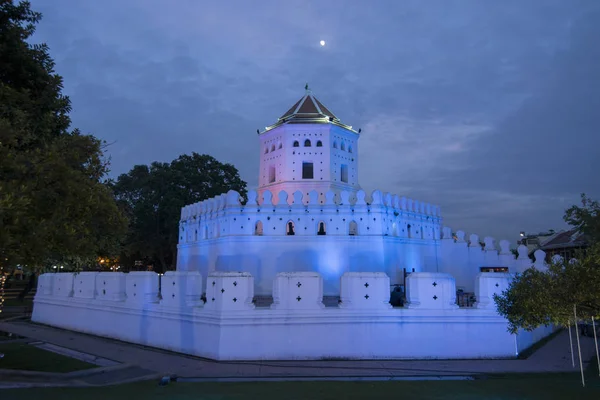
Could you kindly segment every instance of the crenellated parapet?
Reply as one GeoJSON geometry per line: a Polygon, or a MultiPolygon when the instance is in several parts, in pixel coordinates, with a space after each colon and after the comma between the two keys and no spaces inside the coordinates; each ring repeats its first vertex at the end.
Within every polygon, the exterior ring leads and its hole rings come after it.
{"type": "Polygon", "coordinates": [[[187,244],[225,236],[286,236],[345,235],[354,236],[373,235],[392,236],[410,239],[438,240],[441,236],[441,215],[439,206],[373,190],[369,197],[362,189],[356,192],[343,191],[337,192],[331,190],[323,194],[313,190],[307,193],[296,191],[292,193],[281,191],[275,196],[269,191],[264,191],[260,197],[256,191],[249,191],[245,202],[238,192],[230,191],[226,194],[184,207],[181,211],[179,244],[187,244]]]}
{"type": "Polygon", "coordinates": [[[452,274],[456,279],[457,287],[469,291],[473,291],[472,277],[480,273],[493,272],[520,273],[531,267],[543,270],[547,267],[545,260],[546,254],[541,250],[537,250],[534,254],[535,262],[529,258],[527,246],[518,246],[516,255],[510,250],[510,242],[502,239],[497,245],[494,237],[485,237],[481,241],[479,235],[473,233],[467,236],[464,231],[457,231],[453,233],[450,227],[443,227],[440,251],[440,271],[452,274]]]}

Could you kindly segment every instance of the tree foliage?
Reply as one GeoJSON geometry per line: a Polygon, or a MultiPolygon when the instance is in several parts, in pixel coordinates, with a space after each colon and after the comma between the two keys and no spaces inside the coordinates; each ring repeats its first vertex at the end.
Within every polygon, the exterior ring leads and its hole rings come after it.
{"type": "Polygon", "coordinates": [[[141,259],[154,263],[159,270],[167,270],[175,264],[178,239],[181,208],[187,205],[223,194],[230,190],[236,190],[244,197],[246,193],[246,184],[240,177],[238,171],[233,165],[221,163],[211,156],[194,153],[190,155],[183,155],[170,163],[153,162],[150,166],[136,165],[126,174],[121,174],[113,185],[113,188],[119,202],[130,218],[130,226],[125,248],[126,256],[141,259]]]}
{"type": "Polygon", "coordinates": [[[90,261],[100,255],[118,252],[120,241],[126,230],[126,219],[117,206],[110,188],[101,181],[109,168],[102,150],[102,142],[95,137],[70,129],[70,100],[62,94],[62,78],[54,72],[54,63],[45,44],[31,45],[27,43],[41,17],[39,13],[32,11],[28,2],[15,3],[7,0],[0,0],[0,261],[5,265],[26,264],[30,266],[40,266],[56,262],[79,265],[90,261]]]}
{"type": "Polygon", "coordinates": [[[530,268],[515,276],[508,288],[500,295],[494,296],[499,314],[508,319],[510,332],[516,333],[518,329],[532,330],[542,325],[556,324],[566,326],[574,321],[574,307],[576,307],[578,319],[585,320],[600,316],[600,249],[599,232],[600,216],[598,203],[582,195],[582,206],[573,206],[566,211],[564,218],[592,241],[592,245],[588,249],[578,251],[575,259],[554,261],[549,264],[547,271],[541,271],[534,268],[530,268]]]}
{"type": "Polygon", "coordinates": [[[578,231],[586,235],[587,239],[595,242],[600,241],[600,205],[598,201],[591,199],[583,192],[581,195],[581,206],[574,205],[565,211],[564,220],[570,225],[578,229],[578,231]]]}
{"type": "Polygon", "coordinates": [[[574,306],[576,306],[578,318],[585,320],[600,316],[600,245],[596,244],[585,252],[580,252],[577,259],[570,261],[553,262],[548,267],[548,271],[541,271],[531,267],[521,274],[517,274],[507,289],[500,295],[494,296],[499,314],[508,319],[510,332],[515,333],[520,328],[530,331],[540,326],[553,324],[562,326],[566,326],[574,320],[574,306]]]}

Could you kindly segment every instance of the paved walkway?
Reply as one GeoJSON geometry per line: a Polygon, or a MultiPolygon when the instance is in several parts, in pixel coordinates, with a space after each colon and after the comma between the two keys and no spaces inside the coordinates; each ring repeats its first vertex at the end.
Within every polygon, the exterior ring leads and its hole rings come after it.
{"type": "MultiPolygon", "coordinates": [[[[317,377],[321,378],[346,377],[381,377],[434,376],[460,376],[493,373],[577,372],[579,367],[575,344],[575,368],[573,367],[569,350],[569,339],[567,331],[562,332],[526,360],[420,360],[416,361],[382,360],[354,361],[291,361],[219,362],[141,346],[31,323],[24,321],[0,322],[0,330],[83,352],[163,374],[175,374],[181,377],[208,378],[266,378],[317,377]]],[[[581,337],[582,357],[585,366],[595,353],[594,338],[581,337]]]]}

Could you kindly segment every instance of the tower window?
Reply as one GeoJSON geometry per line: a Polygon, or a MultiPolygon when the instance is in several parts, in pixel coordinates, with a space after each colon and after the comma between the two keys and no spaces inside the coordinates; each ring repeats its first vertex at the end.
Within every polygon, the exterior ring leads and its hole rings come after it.
{"type": "Polygon", "coordinates": [[[269,168],[269,183],[271,183],[275,182],[276,178],[276,167],[273,165],[272,164],[269,168]]]}
{"type": "Polygon", "coordinates": [[[348,181],[348,166],[345,164],[341,164],[341,168],[340,170],[341,174],[340,178],[341,182],[347,183],[348,181]]]}
{"type": "Polygon", "coordinates": [[[307,138],[304,142],[304,147],[311,147],[311,141],[308,139],[307,138]]]}
{"type": "Polygon", "coordinates": [[[293,221],[292,222],[291,220],[287,222],[286,227],[286,235],[295,235],[295,227],[293,221]]]}
{"type": "Polygon", "coordinates": [[[263,234],[263,225],[261,221],[257,221],[255,225],[255,229],[254,234],[258,236],[262,236],[263,234]]]}
{"type": "Polygon", "coordinates": [[[278,149],[282,149],[282,144],[283,143],[279,142],[278,147],[278,149]]]}
{"type": "Polygon", "coordinates": [[[343,142],[341,142],[340,149],[343,151],[345,151],[345,143],[343,142]]]}
{"type": "Polygon", "coordinates": [[[352,236],[358,235],[358,226],[357,222],[353,221],[352,220],[349,224],[349,235],[352,236]]]}
{"type": "Polygon", "coordinates": [[[337,141],[334,141],[333,144],[333,148],[336,149],[338,148],[337,141]]]}
{"type": "Polygon", "coordinates": [[[313,164],[312,162],[303,162],[302,169],[302,179],[314,179],[314,175],[313,164]]]}
{"type": "Polygon", "coordinates": [[[293,147],[299,147],[299,142],[298,141],[294,141],[293,143],[293,147]]]}
{"type": "Polygon", "coordinates": [[[319,140],[318,142],[317,140],[316,147],[322,147],[322,141],[319,140]]]}
{"type": "Polygon", "coordinates": [[[350,153],[354,152],[352,150],[352,147],[350,146],[348,146],[348,152],[350,153]]]}
{"type": "Polygon", "coordinates": [[[271,147],[271,152],[275,151],[276,148],[274,143],[271,147]]]}
{"type": "Polygon", "coordinates": [[[265,150],[264,152],[266,155],[269,151],[268,145],[266,148],[265,146],[265,150]]]}
{"type": "Polygon", "coordinates": [[[320,223],[319,221],[317,235],[326,235],[326,227],[324,222],[322,220],[320,223]]]}

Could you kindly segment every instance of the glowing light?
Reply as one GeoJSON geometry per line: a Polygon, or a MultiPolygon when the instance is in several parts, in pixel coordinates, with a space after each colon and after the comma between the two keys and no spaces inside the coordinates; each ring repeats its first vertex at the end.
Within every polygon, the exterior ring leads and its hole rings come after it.
{"type": "Polygon", "coordinates": [[[325,46],[326,42],[323,40],[321,40],[320,43],[321,46],[325,46]]]}

